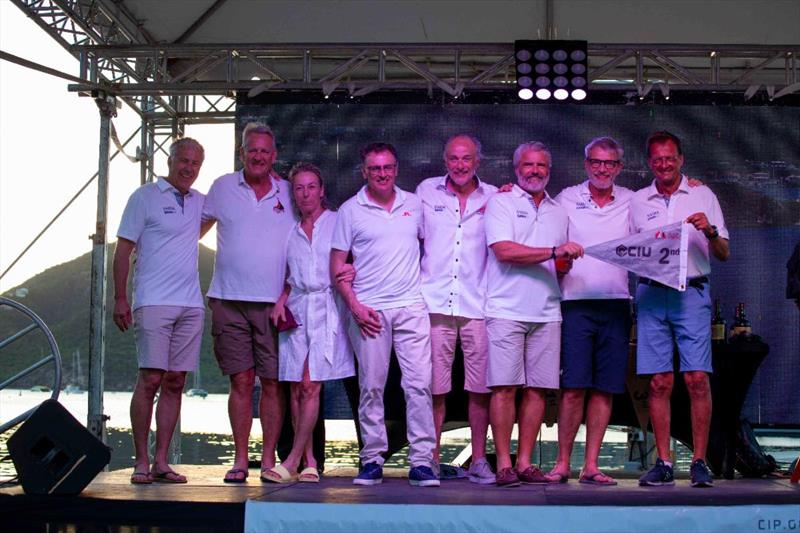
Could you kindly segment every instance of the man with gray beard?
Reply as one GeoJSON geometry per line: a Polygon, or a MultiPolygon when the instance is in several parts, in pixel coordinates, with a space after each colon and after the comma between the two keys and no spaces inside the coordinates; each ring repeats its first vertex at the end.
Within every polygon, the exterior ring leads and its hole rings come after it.
{"type": "Polygon", "coordinates": [[[545,144],[531,141],[520,145],[512,156],[518,183],[507,193],[494,195],[488,202],[485,217],[487,244],[490,249],[487,271],[486,325],[489,343],[487,373],[487,385],[492,391],[490,406],[490,419],[497,455],[497,486],[515,486],[524,483],[547,483],[545,476],[530,462],[535,441],[544,416],[546,389],[558,389],[561,328],[560,295],[554,262],[557,258],[574,259],[583,256],[583,247],[567,239],[568,214],[544,191],[550,177],[551,155],[545,144]],[[517,412],[515,402],[518,388],[523,388],[518,419],[518,449],[516,466],[512,468],[510,453],[510,439],[517,412]]]}

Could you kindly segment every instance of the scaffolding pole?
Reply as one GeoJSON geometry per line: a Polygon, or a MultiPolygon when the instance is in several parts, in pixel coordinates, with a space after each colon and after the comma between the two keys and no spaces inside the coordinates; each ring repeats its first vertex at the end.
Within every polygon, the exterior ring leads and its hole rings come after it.
{"type": "Polygon", "coordinates": [[[98,92],[95,99],[100,115],[100,137],[99,141],[97,211],[95,232],[92,236],[90,312],[89,323],[90,330],[89,363],[88,405],[87,427],[90,432],[103,442],[106,443],[106,422],[108,418],[103,412],[106,302],[107,285],[106,281],[107,249],[107,219],[111,120],[116,114],[116,98],[103,92],[98,92]]]}

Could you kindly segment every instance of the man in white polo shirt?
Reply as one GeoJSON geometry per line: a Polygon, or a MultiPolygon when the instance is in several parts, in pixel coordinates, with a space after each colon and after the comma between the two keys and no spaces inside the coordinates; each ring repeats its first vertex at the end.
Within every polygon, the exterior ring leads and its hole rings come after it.
{"type": "Polygon", "coordinates": [[[674,379],[673,346],[677,345],[680,358],[680,369],[689,392],[692,431],[693,455],[690,469],[691,485],[695,487],[711,487],[714,480],[705,462],[712,403],[708,373],[712,372],[710,339],[711,305],[709,276],[711,271],[710,254],[722,262],[729,258],[728,232],[718,200],[707,186],[689,187],[688,178],[681,173],[684,159],[679,138],[665,130],[651,134],[647,141],[648,164],[654,176],[653,184],[636,192],[630,201],[631,230],[637,233],[681,221],[690,223],[688,243],[687,288],[682,292],[645,278],[639,278],[636,297],[637,307],[637,372],[641,375],[651,375],[649,405],[658,456],[655,466],[640,478],[640,486],[657,486],[675,483],[669,451],[670,427],[670,400],[674,379]]]}
{"type": "Polygon", "coordinates": [[[485,217],[487,243],[490,249],[487,271],[486,324],[489,342],[487,384],[491,390],[490,418],[497,456],[496,482],[498,486],[515,486],[521,483],[548,483],[541,471],[530,462],[536,437],[543,419],[545,404],[545,389],[557,389],[559,384],[560,322],[560,295],[554,263],[557,258],[572,259],[583,256],[583,247],[567,240],[568,218],[566,212],[545,191],[550,176],[551,156],[546,146],[538,141],[522,143],[514,152],[513,160],[517,181],[511,192],[494,195],[488,202],[485,217]],[[514,468],[511,463],[510,444],[512,430],[517,417],[519,422],[517,461],[514,468]],[[517,391],[522,386],[523,392],[518,414],[515,404],[517,391]]]}
{"type": "MultiPolygon", "coordinates": [[[[570,461],[574,440],[583,418],[587,393],[585,458],[579,479],[581,483],[600,485],[615,485],[617,481],[599,471],[598,456],[611,411],[613,394],[625,392],[630,330],[630,299],[627,271],[590,257],[585,257],[573,265],[567,264],[566,273],[560,278],[562,295],[561,393],[558,421],[559,450],[556,465],[546,476],[550,482],[566,482],[570,474],[570,461]]],[[[591,141],[584,149],[586,181],[561,191],[556,200],[567,212],[569,219],[569,238],[586,247],[629,235],[629,205],[633,191],[614,183],[622,168],[623,147],[610,137],[599,137],[591,141]]]]}
{"type": "Polygon", "coordinates": [[[428,310],[431,324],[433,413],[436,426],[437,445],[434,451],[434,465],[439,466],[439,478],[445,479],[463,476],[463,470],[440,464],[439,445],[445,415],[446,395],[452,388],[451,376],[456,344],[459,337],[464,356],[465,388],[468,393],[468,417],[471,430],[472,457],[468,475],[470,481],[481,484],[494,484],[495,477],[486,459],[486,442],[489,419],[490,390],[486,386],[487,339],[483,311],[485,296],[487,251],[484,218],[486,202],[497,191],[497,187],[481,181],[476,174],[481,158],[481,143],[471,135],[460,134],[452,137],[445,143],[444,158],[447,175],[426,179],[418,185],[416,193],[423,203],[424,221],[424,252],[421,264],[422,291],[428,310]]]}
{"type": "Polygon", "coordinates": [[[134,472],[129,481],[135,484],[149,484],[153,482],[186,483],[186,477],[174,471],[168,463],[168,449],[179,415],[186,371],[197,371],[204,318],[204,309],[198,274],[198,243],[204,196],[191,188],[199,173],[204,157],[203,147],[192,138],[183,138],[172,143],[168,160],[169,174],[155,182],[143,185],[132,194],[128,201],[117,233],[118,239],[113,262],[115,297],[113,320],[121,331],[126,331],[133,322],[135,332],[139,371],[131,402],[130,410],[135,457],[134,472]],[[148,439],[155,393],[160,392],[156,412],[156,445],[152,468],[149,461],[148,439]],[[128,301],[127,288],[131,254],[135,251],[133,312],[128,301]]]}
{"type": "Polygon", "coordinates": [[[332,240],[331,265],[332,278],[338,278],[351,251],[357,275],[353,283],[337,282],[337,287],[352,313],[348,333],[357,357],[360,389],[359,418],[363,447],[360,453],[361,469],[353,483],[359,485],[374,485],[382,482],[383,455],[388,449],[383,400],[392,347],[394,347],[402,374],[401,385],[405,394],[410,468],[408,481],[415,486],[439,486],[439,481],[431,469],[435,435],[432,412],[431,385],[430,323],[420,287],[419,239],[422,235],[422,205],[418,197],[394,186],[398,170],[396,149],[388,143],[373,143],[361,150],[362,172],[367,184],[341,206],[332,240]]]}
{"type": "Polygon", "coordinates": [[[274,133],[264,124],[250,123],[243,129],[241,155],[244,166],[242,170],[222,176],[213,183],[207,195],[203,212],[204,231],[217,222],[217,247],[214,272],[208,294],[212,317],[212,331],[215,355],[223,374],[229,376],[231,384],[228,407],[235,447],[234,465],[225,475],[224,481],[230,483],[246,482],[248,471],[248,441],[252,424],[252,392],[256,375],[262,384],[259,414],[263,432],[262,472],[275,466],[275,450],[283,420],[285,400],[278,382],[277,332],[268,317],[283,288],[285,273],[285,245],[289,232],[296,222],[296,216],[292,207],[288,183],[272,175],[272,167],[277,155],[274,133]]]}

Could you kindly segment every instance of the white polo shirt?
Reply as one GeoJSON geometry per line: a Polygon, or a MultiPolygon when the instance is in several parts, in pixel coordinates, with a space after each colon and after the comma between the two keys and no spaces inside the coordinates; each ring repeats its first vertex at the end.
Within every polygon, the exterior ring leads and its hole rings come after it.
{"type": "Polygon", "coordinates": [[[184,197],[182,207],[176,196],[181,193],[162,177],[155,182],[142,185],[131,195],[124,211],[117,236],[136,243],[136,255],[133,284],[133,309],[146,306],[162,305],[204,308],[199,282],[198,265],[198,243],[203,202],[203,195],[192,188],[184,197]]]}
{"type": "MultiPolygon", "coordinates": [[[[560,293],[553,259],[534,265],[514,265],[498,261],[493,251],[489,248],[487,272],[487,290],[485,316],[528,322],[553,322],[561,320],[560,303],[560,293]]],[[[530,195],[515,184],[512,191],[491,196],[486,208],[485,221],[488,246],[503,241],[510,241],[531,247],[547,247],[559,246],[567,242],[568,220],[566,211],[545,193],[545,197],[537,209],[530,195]]]]}
{"type": "MultiPolygon", "coordinates": [[[[618,185],[613,185],[612,199],[601,208],[592,199],[588,180],[580,184],[563,189],[555,199],[567,212],[569,219],[568,239],[586,247],[627,236],[629,232],[629,204],[634,191],[618,185]]],[[[599,299],[630,299],[628,274],[626,270],[586,255],[573,262],[571,270],[560,281],[562,300],[599,299]]]]}
{"type": "Polygon", "coordinates": [[[221,299],[257,302],[276,302],[283,289],[286,259],[286,242],[289,232],[297,221],[291,202],[288,181],[272,178],[272,187],[268,194],[257,201],[255,191],[245,182],[243,170],[218,177],[212,185],[207,194],[203,211],[203,220],[217,219],[217,247],[214,272],[207,296],[221,299]]]}
{"type": "Polygon", "coordinates": [[[349,199],[340,207],[332,241],[332,248],[341,251],[352,251],[357,274],[353,284],[353,290],[361,303],[377,310],[396,308],[423,302],[420,286],[420,250],[419,240],[422,235],[422,204],[417,196],[395,187],[396,197],[390,212],[368,198],[365,185],[356,195],[349,199]]]}
{"type": "Polygon", "coordinates": [[[460,213],[459,197],[447,188],[447,175],[423,180],[415,190],[423,205],[423,226],[424,252],[421,263],[421,275],[422,293],[429,312],[481,320],[484,316],[487,252],[484,216],[486,202],[497,191],[497,187],[478,180],[477,188],[467,198],[464,213],[460,213]]]}
{"type": "MultiPolygon", "coordinates": [[[[718,200],[713,192],[706,186],[690,187],[686,176],[684,175],[677,190],[667,198],[658,192],[654,181],[647,187],[635,192],[632,198],[630,208],[631,231],[636,233],[684,220],[694,213],[704,212],[711,225],[716,225],[720,238],[728,239],[729,235],[718,200]]],[[[702,231],[689,227],[687,278],[691,279],[697,277],[709,275],[711,271],[710,260],[709,243],[702,231]]]]}

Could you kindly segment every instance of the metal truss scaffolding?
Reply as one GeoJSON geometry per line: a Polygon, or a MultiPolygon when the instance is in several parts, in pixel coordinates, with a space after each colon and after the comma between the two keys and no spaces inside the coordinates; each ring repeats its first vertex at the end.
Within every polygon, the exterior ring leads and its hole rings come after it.
{"type": "MultiPolygon", "coordinates": [[[[439,90],[456,98],[464,91],[512,91],[514,84],[513,44],[276,44],[253,43],[232,45],[197,44],[104,46],[76,45],[71,48],[81,59],[81,78],[100,70],[100,65],[124,63],[132,66],[138,76],[113,82],[113,92],[122,96],[161,95],[228,95],[238,91],[248,91],[251,96],[264,92],[319,91],[326,97],[336,91],[345,91],[356,98],[374,91],[439,90]]],[[[589,89],[611,91],[644,91],[647,86],[664,85],[674,91],[713,92],[743,92],[755,84],[779,90],[797,83],[800,46],[635,44],[589,44],[589,89]]],[[[70,90],[87,91],[90,86],[75,83],[70,90]]]]}
{"type": "MultiPolygon", "coordinates": [[[[10,0],[78,60],[78,76],[68,76],[71,91],[95,98],[101,114],[97,230],[93,237],[89,405],[88,426],[98,437],[105,437],[105,420],[102,409],[106,260],[106,216],[109,146],[112,141],[122,150],[111,121],[121,100],[141,117],[140,146],[134,159],[139,162],[142,182],[154,179],[153,157],[172,138],[183,133],[185,125],[197,123],[228,123],[234,120],[236,94],[285,94],[298,92],[358,99],[373,93],[420,91],[456,99],[467,93],[513,94],[515,88],[514,43],[458,43],[426,44],[372,43],[332,44],[306,43],[189,44],[184,42],[225,0],[217,1],[172,44],[157,43],[121,0],[10,0]]],[[[632,98],[660,91],[666,99],[671,92],[742,94],[744,101],[763,89],[770,100],[800,91],[800,45],[588,44],[590,91],[618,92],[632,98]]],[[[52,69],[36,65],[39,70],[54,74],[52,69]]],[[[548,6],[548,28],[553,14],[548,6]]]]}

